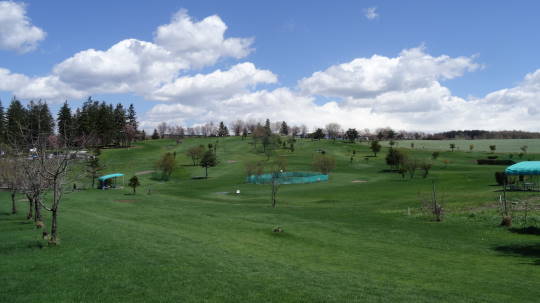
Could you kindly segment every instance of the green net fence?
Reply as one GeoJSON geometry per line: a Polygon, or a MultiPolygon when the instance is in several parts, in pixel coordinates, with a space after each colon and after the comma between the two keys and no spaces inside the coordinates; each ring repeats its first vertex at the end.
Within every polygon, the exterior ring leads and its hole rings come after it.
{"type": "MultiPolygon", "coordinates": [[[[301,184],[328,181],[328,175],[318,173],[302,172],[282,172],[275,175],[277,183],[282,184],[301,184]]],[[[247,183],[258,184],[267,184],[272,183],[273,174],[262,174],[260,175],[252,175],[247,177],[247,183]]]]}

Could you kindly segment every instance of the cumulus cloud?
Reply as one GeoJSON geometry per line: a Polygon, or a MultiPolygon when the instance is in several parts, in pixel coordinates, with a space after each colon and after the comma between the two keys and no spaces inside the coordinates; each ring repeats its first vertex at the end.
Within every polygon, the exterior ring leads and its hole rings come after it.
{"type": "Polygon", "coordinates": [[[538,130],[537,122],[540,117],[540,111],[536,110],[535,102],[540,98],[540,70],[526,75],[521,83],[514,87],[497,91],[478,99],[467,100],[453,95],[450,89],[442,85],[443,81],[462,76],[466,72],[476,70],[481,67],[472,57],[431,56],[422,47],[402,51],[397,57],[391,58],[380,56],[356,59],[350,62],[332,66],[300,81],[297,89],[283,87],[272,90],[263,90],[239,93],[229,97],[222,95],[202,104],[157,104],[146,117],[144,125],[150,129],[162,121],[190,124],[211,121],[231,121],[239,118],[263,121],[266,117],[274,121],[285,120],[294,124],[307,124],[310,128],[319,127],[331,122],[339,122],[343,127],[374,128],[390,126],[399,129],[434,131],[469,128],[490,129],[506,129],[513,128],[538,130]],[[316,102],[316,95],[322,95],[332,100],[325,103],[316,102]]]}
{"type": "Polygon", "coordinates": [[[377,55],[367,58],[358,58],[346,63],[332,66],[323,71],[315,72],[309,77],[299,81],[299,87],[304,93],[335,97],[367,98],[394,91],[406,91],[431,86],[434,82],[458,77],[467,71],[474,71],[480,67],[472,57],[459,57],[453,58],[445,55],[434,57],[426,53],[423,47],[403,50],[398,56],[393,58],[377,55]]]}
{"type": "Polygon", "coordinates": [[[187,76],[178,78],[172,82],[165,85],[152,93],[152,99],[163,101],[169,101],[187,103],[202,103],[209,100],[216,99],[225,99],[239,93],[247,92],[247,89],[261,83],[275,83],[278,77],[270,71],[257,69],[253,63],[245,62],[234,66],[228,70],[224,71],[218,70],[208,74],[198,74],[194,76],[187,76]]]}
{"type": "Polygon", "coordinates": [[[159,45],[174,53],[178,56],[184,58],[194,66],[199,67],[215,63],[221,57],[231,57],[239,59],[248,55],[252,50],[250,47],[253,41],[251,38],[224,38],[224,34],[227,29],[226,25],[219,16],[215,15],[210,16],[198,22],[194,22],[188,14],[186,10],[180,10],[173,18],[170,24],[159,26],[155,34],[155,42],[159,45]]]}
{"type": "Polygon", "coordinates": [[[20,3],[9,1],[0,1],[0,49],[7,50],[12,50],[23,53],[35,50],[39,42],[45,39],[46,33],[40,28],[33,25],[26,14],[26,6],[24,3],[20,3]]]}
{"type": "MultiPolygon", "coordinates": [[[[20,86],[8,89],[23,98],[44,98],[52,102],[94,94],[109,93],[134,93],[144,97],[155,98],[161,100],[174,98],[180,86],[190,81],[190,76],[180,76],[201,67],[215,64],[219,59],[229,57],[237,59],[247,56],[251,51],[252,38],[224,38],[227,27],[220,17],[215,15],[196,22],[183,9],[174,16],[169,24],[158,27],[153,42],[144,41],[136,39],[125,39],[115,44],[106,50],[87,49],[79,52],[55,66],[49,75],[41,77],[26,77],[26,81],[16,81],[20,86]]],[[[245,72],[252,72],[244,77],[255,77],[251,80],[239,79],[239,83],[233,83],[238,91],[240,83],[251,86],[259,82],[274,82],[268,72],[257,70],[251,63],[243,66],[245,72]]],[[[211,84],[210,90],[221,85],[214,80],[219,77],[214,74],[207,77],[209,81],[197,81],[204,77],[199,75],[194,77],[193,83],[197,82],[197,89],[202,90],[205,83],[211,84]]],[[[230,76],[239,71],[240,67],[225,73],[230,76]]],[[[13,81],[15,76],[3,75],[13,81]]]]}
{"type": "Polygon", "coordinates": [[[379,17],[379,15],[376,10],[378,9],[375,7],[372,7],[364,9],[364,16],[369,20],[373,20],[379,17]]]}

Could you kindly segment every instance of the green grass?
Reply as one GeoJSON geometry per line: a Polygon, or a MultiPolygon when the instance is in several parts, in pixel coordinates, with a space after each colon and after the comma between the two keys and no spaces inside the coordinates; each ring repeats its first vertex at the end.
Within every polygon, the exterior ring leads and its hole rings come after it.
{"type": "MultiPolygon", "coordinates": [[[[480,139],[476,140],[402,140],[398,141],[398,147],[409,148],[411,147],[411,143],[414,143],[414,148],[417,149],[450,151],[450,143],[455,144],[457,150],[469,152],[469,145],[474,145],[473,151],[480,152],[490,152],[489,145],[496,145],[496,152],[501,153],[514,153],[515,158],[521,152],[520,147],[527,145],[528,147],[528,153],[540,153],[540,139],[480,139]]],[[[384,141],[382,145],[389,146],[388,141],[384,141]]],[[[527,155],[523,158],[526,159],[527,155]]]]}
{"type": "MultiPolygon", "coordinates": [[[[294,153],[282,151],[289,158],[289,171],[310,171],[311,158],[320,147],[337,158],[337,167],[329,182],[280,186],[277,209],[270,208],[270,185],[244,184],[244,162],[265,157],[252,152],[248,143],[237,138],[220,139],[218,150],[219,166],[209,169],[209,180],[192,180],[191,177],[205,175],[201,167],[192,167],[183,152],[190,146],[215,142],[215,139],[188,139],[178,146],[168,140],[149,141],[130,149],[104,150],[100,160],[108,166],[104,173],[123,172],[128,180],[135,172],[150,170],[162,153],[176,151],[179,165],[169,182],[152,181],[150,174],[139,176],[142,184],[137,195],[130,195],[130,189],[102,191],[90,189],[65,195],[60,214],[60,247],[47,247],[37,231],[24,218],[25,201],[19,202],[19,215],[8,215],[9,205],[7,192],[0,195],[0,275],[0,302],[202,302],[402,302],[537,302],[540,295],[540,243],[538,235],[518,234],[497,226],[501,219],[491,206],[499,194],[495,191],[493,173],[504,168],[495,166],[477,166],[472,162],[486,153],[442,152],[428,179],[402,180],[399,175],[385,172],[384,153],[364,161],[364,156],[371,155],[366,144],[299,141],[294,153]],[[435,180],[448,214],[443,222],[437,223],[418,213],[419,201],[418,194],[430,194],[431,180],[435,180]],[[358,152],[352,165],[349,159],[353,148],[358,152]],[[284,233],[272,233],[275,226],[283,227],[284,233]],[[368,181],[354,184],[353,179],[368,181]],[[442,161],[446,159],[450,162],[446,168],[442,161]],[[242,190],[240,195],[232,194],[237,189],[242,190]]],[[[418,149],[410,153],[417,158],[429,158],[431,151],[418,149]]]]}

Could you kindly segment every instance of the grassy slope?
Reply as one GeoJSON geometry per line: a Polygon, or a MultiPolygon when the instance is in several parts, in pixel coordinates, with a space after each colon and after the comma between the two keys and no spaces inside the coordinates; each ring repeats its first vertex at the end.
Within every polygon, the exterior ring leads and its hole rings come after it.
{"type": "MultiPolygon", "coordinates": [[[[497,301],[534,302],[540,295],[540,271],[537,265],[540,252],[538,236],[514,234],[496,226],[499,219],[492,210],[470,218],[465,209],[492,202],[497,195],[490,186],[497,167],[482,167],[471,164],[480,155],[475,153],[445,152],[439,158],[451,161],[447,168],[439,161],[431,174],[445,198],[447,208],[455,212],[442,223],[435,223],[422,216],[406,216],[406,209],[418,207],[418,192],[428,193],[431,180],[418,178],[404,181],[396,174],[384,173],[383,154],[366,162],[362,156],[369,154],[365,146],[326,142],[299,142],[295,153],[288,153],[290,170],[307,170],[314,151],[321,147],[338,158],[338,166],[329,183],[281,186],[277,210],[269,207],[270,186],[243,184],[243,161],[262,157],[248,151],[248,145],[235,137],[220,141],[218,153],[220,166],[210,169],[210,180],[190,180],[190,176],[204,175],[202,168],[181,166],[167,183],[152,181],[149,174],[141,177],[143,185],[136,196],[127,195],[128,189],[108,191],[90,190],[66,195],[60,219],[62,246],[54,248],[40,248],[39,234],[23,218],[24,214],[8,215],[7,195],[2,193],[0,211],[0,301],[10,302],[61,301],[244,301],[291,302],[398,301],[467,301],[490,302],[497,301]],[[348,163],[352,147],[359,151],[355,164],[348,163]],[[271,228],[280,225],[286,230],[280,234],[271,233],[271,228]],[[223,194],[240,188],[242,195],[223,194]],[[133,203],[115,202],[123,199],[133,199],[133,203]],[[353,184],[351,180],[368,180],[353,184]]],[[[190,146],[214,140],[191,139],[176,147],[166,140],[147,142],[139,148],[103,151],[102,161],[108,164],[108,172],[124,172],[128,175],[151,168],[161,153],[176,150],[180,164],[191,163],[182,153],[190,146]]],[[[418,158],[430,156],[428,151],[415,151],[418,158]]]]}

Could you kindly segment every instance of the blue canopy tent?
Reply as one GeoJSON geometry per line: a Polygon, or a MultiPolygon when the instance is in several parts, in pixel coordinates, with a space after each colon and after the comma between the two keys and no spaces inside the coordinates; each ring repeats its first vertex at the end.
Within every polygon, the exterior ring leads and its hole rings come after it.
{"type": "Polygon", "coordinates": [[[113,174],[105,175],[98,178],[99,183],[98,188],[98,189],[102,189],[115,188],[117,184],[116,179],[118,177],[122,177],[122,186],[124,183],[124,174],[119,173],[115,173],[113,174]]]}
{"type": "Polygon", "coordinates": [[[510,189],[519,190],[538,190],[538,176],[540,176],[540,161],[524,161],[510,166],[506,168],[505,173],[508,176],[518,176],[518,181],[510,185],[510,189]]]}

